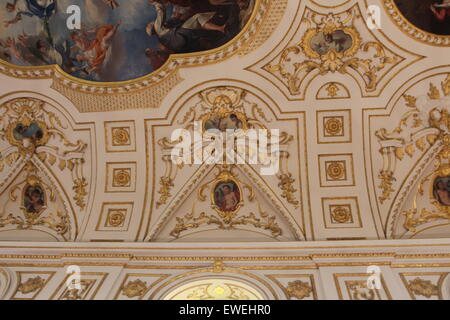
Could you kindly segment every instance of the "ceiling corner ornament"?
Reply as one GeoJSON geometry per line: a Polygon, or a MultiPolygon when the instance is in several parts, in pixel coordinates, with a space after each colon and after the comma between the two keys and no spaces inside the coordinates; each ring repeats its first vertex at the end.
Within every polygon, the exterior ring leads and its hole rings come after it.
{"type": "Polygon", "coordinates": [[[210,194],[211,208],[217,212],[217,215],[202,212],[196,215],[196,202],[193,203],[192,211],[181,218],[177,218],[177,224],[170,234],[175,238],[179,238],[182,232],[192,229],[196,229],[204,225],[217,225],[219,229],[226,230],[232,230],[238,225],[250,225],[258,229],[267,230],[271,232],[271,236],[275,238],[281,235],[282,231],[276,221],[276,216],[270,216],[259,207],[259,215],[252,212],[244,215],[238,215],[239,210],[244,204],[244,189],[248,190],[247,201],[254,201],[255,195],[252,187],[241,181],[232,171],[233,167],[229,168],[225,165],[222,170],[220,170],[215,179],[204,184],[198,189],[198,202],[206,201],[207,197],[204,195],[204,191],[209,188],[210,194]]]}
{"type": "Polygon", "coordinates": [[[385,9],[392,22],[398,26],[402,32],[411,38],[430,45],[444,47],[448,47],[450,44],[450,35],[440,35],[431,33],[424,30],[420,29],[410,22],[400,11],[395,3],[395,0],[382,0],[385,9]]]}
{"type": "MultiPolygon", "coordinates": [[[[441,82],[439,90],[435,84],[431,83],[427,95],[416,97],[406,94],[402,97],[407,111],[403,114],[397,127],[390,131],[385,128],[378,130],[375,134],[381,146],[380,153],[383,158],[384,165],[379,174],[380,183],[378,187],[381,191],[379,198],[380,204],[391,199],[391,194],[395,191],[394,184],[396,180],[395,173],[398,165],[406,156],[411,158],[418,152],[423,155],[434,145],[440,146],[440,150],[436,156],[436,165],[435,176],[444,175],[447,166],[448,166],[446,157],[450,149],[450,119],[449,114],[450,98],[450,73],[445,80],[441,82]]],[[[414,218],[416,211],[413,209],[403,213],[407,218],[405,226],[410,232],[418,225],[439,218],[435,214],[425,213],[419,217],[414,218]]],[[[429,182],[429,177],[420,183],[417,195],[423,195],[424,182],[429,182]]],[[[441,205],[439,216],[443,217],[444,209],[441,205]]]]}
{"type": "MultiPolygon", "coordinates": [[[[364,41],[358,28],[366,28],[358,9],[355,6],[341,13],[333,14],[323,14],[307,9],[301,23],[298,33],[302,32],[303,36],[300,41],[284,49],[281,54],[263,68],[283,82],[288,87],[290,95],[303,95],[304,80],[310,75],[314,76],[332,73],[348,74],[355,78],[355,72],[363,84],[364,90],[368,93],[374,92],[383,76],[404,59],[395,54],[379,41],[375,40],[364,41]]],[[[329,92],[333,95],[333,87],[329,92]]]]}

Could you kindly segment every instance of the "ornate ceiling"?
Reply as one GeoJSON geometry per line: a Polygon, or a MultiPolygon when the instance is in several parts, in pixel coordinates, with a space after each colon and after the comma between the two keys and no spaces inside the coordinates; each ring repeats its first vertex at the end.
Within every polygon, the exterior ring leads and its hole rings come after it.
{"type": "MultiPolygon", "coordinates": [[[[403,1],[385,0],[272,0],[238,1],[233,5],[216,0],[215,17],[202,18],[198,25],[227,25],[227,31],[199,47],[158,55],[163,61],[156,68],[145,54],[145,49],[162,50],[155,35],[145,34],[148,23],[156,19],[156,8],[167,8],[173,19],[178,17],[172,0],[152,5],[144,0],[133,5],[118,1],[78,1],[89,20],[84,31],[94,27],[97,37],[106,26],[120,24],[109,48],[104,41],[84,34],[85,45],[96,45],[110,54],[100,60],[100,49],[96,47],[97,62],[68,60],[81,70],[70,69],[67,64],[35,63],[17,60],[26,50],[14,50],[11,39],[21,36],[40,38],[57,48],[59,44],[73,45],[71,33],[58,34],[67,1],[57,1],[59,10],[43,18],[22,14],[20,20],[1,31],[0,96],[0,240],[42,241],[235,242],[434,238],[446,238],[450,231],[450,173],[448,160],[450,151],[450,94],[449,33],[435,31],[436,23],[420,26],[403,1]],[[194,130],[194,123],[235,116],[244,129],[280,129],[280,170],[272,175],[262,175],[260,164],[175,164],[170,156],[177,143],[170,140],[175,129],[194,130]],[[218,205],[217,194],[226,187],[233,189],[238,204],[229,210],[218,205]],[[377,15],[369,17],[368,6],[379,7],[381,29],[373,28],[377,15]],[[99,10],[88,11],[88,3],[99,10]],[[125,16],[132,8],[135,15],[125,16]],[[234,26],[228,21],[238,19],[234,26]]],[[[13,11],[1,10],[2,21],[14,18],[13,11]]],[[[187,11],[189,0],[176,9],[187,11]]],[[[189,19],[206,9],[196,8],[189,19]]]]}

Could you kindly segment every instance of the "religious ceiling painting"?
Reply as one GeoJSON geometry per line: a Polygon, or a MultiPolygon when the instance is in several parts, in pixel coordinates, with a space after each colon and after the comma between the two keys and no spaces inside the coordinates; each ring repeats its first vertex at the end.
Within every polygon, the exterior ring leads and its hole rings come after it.
{"type": "Polygon", "coordinates": [[[393,0],[401,13],[411,24],[424,31],[439,35],[450,35],[450,0],[393,0]]]}
{"type": "Polygon", "coordinates": [[[134,1],[111,0],[0,0],[0,18],[2,25],[0,33],[0,59],[19,66],[34,66],[57,65],[65,72],[77,78],[94,81],[107,82],[124,81],[142,77],[162,67],[172,54],[188,54],[218,48],[231,40],[242,31],[252,15],[256,0],[141,0],[134,1]],[[75,23],[78,13],[81,23],[77,27],[75,23]]]}

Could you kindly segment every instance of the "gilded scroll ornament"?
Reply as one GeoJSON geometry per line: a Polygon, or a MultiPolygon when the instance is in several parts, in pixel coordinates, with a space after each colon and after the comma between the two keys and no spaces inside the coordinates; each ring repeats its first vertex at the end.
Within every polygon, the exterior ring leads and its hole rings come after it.
{"type": "Polygon", "coordinates": [[[195,212],[195,201],[191,212],[181,218],[177,216],[177,223],[175,227],[171,232],[170,235],[178,239],[182,233],[188,230],[195,229],[205,225],[217,225],[219,229],[226,230],[232,230],[238,225],[252,226],[258,229],[267,230],[271,232],[271,236],[275,238],[282,234],[282,230],[277,224],[275,216],[270,216],[259,207],[259,216],[252,212],[240,215],[238,213],[240,209],[244,204],[244,189],[247,189],[248,193],[247,201],[254,202],[255,195],[252,187],[239,180],[231,170],[226,167],[217,174],[216,178],[202,185],[198,191],[198,201],[206,201],[206,196],[204,193],[206,189],[210,189],[210,195],[211,207],[218,214],[208,214],[204,212],[197,214],[195,212]]]}
{"type": "Polygon", "coordinates": [[[18,98],[9,101],[1,105],[0,127],[2,134],[0,134],[0,138],[11,146],[1,151],[0,164],[0,171],[4,170],[6,166],[10,167],[18,160],[27,162],[32,159],[41,163],[45,163],[62,171],[68,169],[71,173],[73,181],[73,188],[75,192],[74,199],[82,211],[85,207],[85,200],[87,183],[83,174],[84,154],[87,146],[82,140],[74,141],[69,140],[65,132],[67,126],[63,124],[56,114],[50,111],[45,102],[35,98],[18,98]]]}
{"type": "MultiPolygon", "coordinates": [[[[381,203],[391,198],[391,194],[395,191],[394,184],[396,180],[395,173],[398,162],[403,160],[406,156],[411,158],[418,152],[423,155],[432,146],[439,142],[443,142],[443,154],[447,153],[444,149],[448,148],[446,140],[450,132],[449,101],[450,91],[447,90],[450,84],[450,75],[441,83],[441,92],[435,84],[430,83],[429,90],[426,96],[416,97],[406,94],[403,96],[405,105],[407,112],[403,114],[397,127],[390,131],[384,127],[375,133],[381,146],[380,152],[383,157],[384,163],[383,169],[379,173],[379,178],[381,182],[379,186],[383,194],[378,197],[381,203]]],[[[411,218],[412,212],[404,214],[411,218]]],[[[437,157],[443,161],[442,155],[437,157]]],[[[409,228],[412,230],[412,224],[409,228]]]]}
{"type": "MultiPolygon", "coordinates": [[[[342,13],[326,15],[308,11],[302,21],[304,35],[300,42],[287,48],[276,58],[275,62],[270,63],[264,67],[267,71],[280,78],[287,86],[292,95],[300,95],[303,81],[309,74],[316,70],[319,75],[330,73],[352,74],[350,69],[360,75],[364,83],[366,92],[375,91],[382,75],[389,69],[401,61],[398,56],[389,52],[384,45],[376,41],[370,41],[364,42],[355,24],[356,19],[362,19],[354,7],[342,13]]],[[[337,95],[336,86],[330,85],[327,90],[331,96],[337,95]]]]}
{"type": "MultiPolygon", "coordinates": [[[[213,132],[233,132],[232,139],[241,137],[250,129],[259,129],[268,130],[267,125],[271,120],[267,117],[262,108],[248,99],[249,93],[245,90],[233,87],[215,87],[201,91],[198,95],[199,101],[187,111],[177,123],[184,129],[188,131],[194,131],[200,135],[209,137],[209,130],[216,130],[213,132]]],[[[186,139],[183,135],[178,140],[172,141],[167,137],[157,140],[162,152],[162,159],[165,166],[165,173],[159,180],[159,198],[156,202],[156,208],[166,204],[170,198],[175,179],[178,173],[185,165],[184,161],[177,162],[177,157],[172,154],[173,150],[186,139]]],[[[282,195],[290,204],[298,206],[299,202],[296,198],[295,177],[289,172],[288,163],[289,154],[288,147],[295,138],[286,132],[281,132],[279,141],[280,149],[280,170],[277,175],[282,195]]],[[[193,141],[191,153],[187,157],[191,159],[204,154],[204,144],[193,141]]],[[[245,152],[245,158],[248,159],[257,152],[250,147],[245,152]]],[[[228,158],[229,152],[224,152],[222,163],[231,164],[228,158]]],[[[234,145],[234,153],[242,154],[238,145],[234,145]]],[[[229,141],[228,137],[224,142],[224,151],[229,141]]],[[[268,153],[267,159],[276,155],[268,153]]]]}
{"type": "MultiPolygon", "coordinates": [[[[430,174],[424,177],[420,182],[417,188],[417,192],[415,196],[412,209],[406,210],[402,212],[405,217],[404,227],[411,232],[416,232],[416,228],[421,225],[436,220],[443,219],[450,220],[450,193],[448,190],[448,181],[450,178],[450,165],[449,161],[450,157],[450,134],[443,134],[441,138],[443,146],[441,150],[435,157],[435,170],[430,174]],[[429,192],[429,200],[435,209],[419,208],[420,203],[418,199],[425,196],[425,186],[428,186],[429,192]]],[[[450,125],[450,118],[447,114],[447,120],[450,125]]]]}
{"type": "Polygon", "coordinates": [[[26,175],[25,179],[16,183],[9,188],[9,199],[13,202],[20,200],[21,204],[19,206],[21,214],[11,213],[4,212],[0,214],[0,228],[11,226],[17,226],[17,229],[23,230],[32,229],[37,226],[43,226],[52,230],[65,239],[70,227],[70,223],[69,218],[65,212],[56,207],[56,212],[52,212],[48,208],[50,202],[55,202],[56,196],[52,187],[46,183],[39,177],[37,168],[29,161],[24,168],[26,175]],[[17,194],[19,190],[21,194],[21,199],[17,194]]]}

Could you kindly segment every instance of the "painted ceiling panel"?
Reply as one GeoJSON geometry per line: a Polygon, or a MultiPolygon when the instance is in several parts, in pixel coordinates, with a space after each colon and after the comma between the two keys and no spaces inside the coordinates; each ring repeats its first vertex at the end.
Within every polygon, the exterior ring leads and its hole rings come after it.
{"type": "Polygon", "coordinates": [[[252,15],[256,0],[138,0],[134,1],[106,0],[0,0],[0,19],[3,25],[0,34],[0,58],[8,62],[22,66],[40,66],[57,64],[67,73],[77,78],[88,80],[104,82],[124,81],[142,77],[162,67],[172,54],[184,54],[209,50],[222,46],[235,37],[245,26],[252,15]]]}

